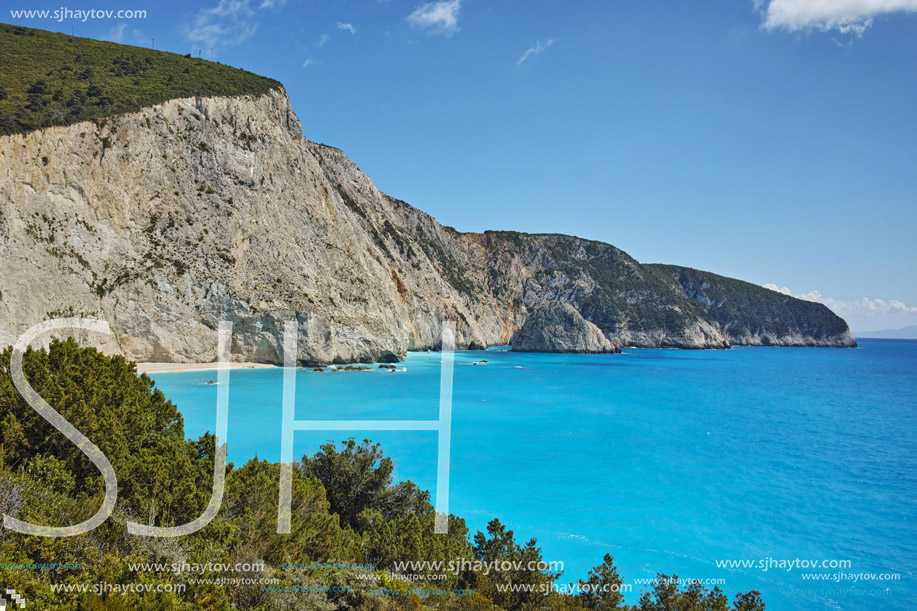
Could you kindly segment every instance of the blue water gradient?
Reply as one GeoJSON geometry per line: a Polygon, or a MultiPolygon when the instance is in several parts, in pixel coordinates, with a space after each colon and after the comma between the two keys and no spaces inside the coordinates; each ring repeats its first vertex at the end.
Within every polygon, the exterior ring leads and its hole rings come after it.
{"type": "MultiPolygon", "coordinates": [[[[917,601],[917,342],[866,340],[859,349],[736,348],[726,351],[630,350],[620,355],[517,354],[502,349],[456,353],[450,511],[467,519],[474,531],[496,516],[516,531],[518,540],[537,537],[547,560],[565,562],[564,583],[580,578],[610,552],[626,583],[653,577],[656,570],[686,578],[723,579],[726,593],[760,589],[770,610],[916,609],[917,601]],[[850,560],[849,568],[804,569],[718,568],[717,560],[850,560]],[[899,574],[899,580],[813,581],[802,578],[810,572],[899,574]]],[[[436,419],[438,415],[439,354],[416,353],[408,355],[405,372],[297,372],[297,419],[436,419]]],[[[254,456],[278,461],[281,437],[282,370],[232,370],[230,386],[229,458],[239,465],[254,456]]],[[[341,432],[296,433],[295,456],[314,452],[324,440],[372,436],[396,462],[396,476],[435,491],[436,435],[431,432],[341,432]]],[[[157,385],[179,406],[190,439],[214,428],[216,386],[205,385],[215,371],[154,374],[157,385]]],[[[647,587],[635,583],[630,603],[647,587]]]]}

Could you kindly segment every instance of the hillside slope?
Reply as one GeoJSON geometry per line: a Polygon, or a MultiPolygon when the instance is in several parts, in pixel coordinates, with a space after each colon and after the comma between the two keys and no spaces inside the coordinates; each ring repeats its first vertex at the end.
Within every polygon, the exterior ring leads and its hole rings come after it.
{"type": "Polygon", "coordinates": [[[594,334],[593,324],[616,346],[723,348],[734,344],[855,346],[845,323],[818,304],[801,301],[713,274],[666,266],[644,265],[608,244],[562,235],[507,232],[461,233],[441,225],[428,215],[383,193],[340,150],[307,141],[281,87],[262,93],[173,99],[116,116],[0,137],[0,255],[5,262],[0,282],[0,345],[9,345],[23,331],[42,320],[63,315],[102,316],[111,323],[113,336],[85,338],[95,345],[139,361],[201,362],[215,359],[217,323],[224,318],[235,322],[233,359],[281,363],[280,334],[284,320],[299,321],[301,363],[396,360],[408,350],[436,349],[442,319],[456,320],[459,348],[508,345],[532,312],[568,303],[590,324],[576,326],[594,334]]]}
{"type": "Polygon", "coordinates": [[[678,281],[686,295],[698,302],[706,315],[726,336],[731,343],[747,345],[793,345],[812,346],[837,345],[837,337],[845,337],[850,334],[847,324],[825,305],[802,300],[750,283],[694,269],[670,265],[648,265],[658,269],[678,281]]]}
{"type": "Polygon", "coordinates": [[[235,68],[186,56],[5,24],[0,25],[0,134],[22,133],[51,126],[67,125],[131,112],[172,99],[193,96],[261,95],[281,86],[277,81],[235,68]]]}

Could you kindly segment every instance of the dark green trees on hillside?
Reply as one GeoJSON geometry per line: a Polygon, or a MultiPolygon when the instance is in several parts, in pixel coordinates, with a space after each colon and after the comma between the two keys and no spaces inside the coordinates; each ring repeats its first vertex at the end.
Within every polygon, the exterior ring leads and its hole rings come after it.
{"type": "Polygon", "coordinates": [[[281,87],[279,82],[228,66],[176,54],[76,37],[0,23],[0,134],[22,133],[56,125],[64,125],[131,112],[175,98],[206,96],[259,95],[281,87]]]}
{"type": "Polygon", "coordinates": [[[341,451],[332,443],[325,444],[313,457],[304,457],[301,465],[304,473],[319,480],[327,490],[331,511],[339,516],[343,526],[357,527],[359,515],[365,510],[372,509],[378,510],[383,519],[390,520],[403,516],[426,513],[429,508],[429,493],[421,490],[410,481],[393,485],[394,464],[390,458],[384,457],[380,444],[371,444],[367,439],[360,445],[352,438],[343,442],[341,451]]]}
{"type": "Polygon", "coordinates": [[[580,597],[584,608],[596,611],[608,611],[620,608],[624,602],[624,598],[621,592],[622,581],[610,555],[606,554],[603,559],[603,563],[589,571],[588,578],[580,583],[581,593],[580,597]]]}
{"type": "Polygon", "coordinates": [[[684,590],[680,590],[678,577],[658,574],[651,591],[643,594],[633,611],[764,611],[765,607],[758,592],[751,592],[738,595],[731,607],[728,598],[717,588],[707,590],[696,582],[688,586],[684,590]]]}
{"type": "MultiPolygon", "coordinates": [[[[94,349],[84,349],[69,341],[53,343],[49,352],[30,350],[24,354],[23,365],[26,378],[35,390],[67,420],[92,440],[111,461],[119,480],[119,495],[136,515],[152,516],[158,525],[180,524],[194,519],[206,506],[212,479],[213,444],[212,435],[195,442],[185,442],[182,416],[146,376],[137,376],[135,366],[120,357],[109,358],[94,349]]],[[[19,395],[9,376],[10,348],[3,352],[0,380],[0,444],[3,461],[9,466],[22,468],[39,476],[50,476],[51,486],[85,501],[88,515],[92,515],[103,497],[104,485],[97,469],[78,448],[49,424],[19,395]]]]}

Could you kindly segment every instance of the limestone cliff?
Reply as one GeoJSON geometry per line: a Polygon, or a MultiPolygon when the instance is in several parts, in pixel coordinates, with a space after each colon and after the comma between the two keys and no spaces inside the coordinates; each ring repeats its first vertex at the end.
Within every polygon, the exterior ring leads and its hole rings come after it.
{"type": "Polygon", "coordinates": [[[690,269],[642,265],[611,245],[560,235],[530,235],[510,232],[458,233],[405,203],[384,195],[341,151],[306,140],[284,92],[277,88],[264,95],[175,99],[116,117],[0,137],[0,345],[10,345],[25,329],[48,318],[71,315],[106,318],[114,333],[85,340],[138,361],[200,362],[215,359],[217,323],[225,318],[234,321],[233,359],[281,363],[280,334],[284,320],[299,321],[301,363],[395,360],[411,349],[436,349],[442,319],[456,320],[459,348],[507,345],[531,314],[549,304],[566,303],[590,329],[590,345],[597,345],[593,325],[613,346],[720,348],[735,344],[854,345],[845,323],[822,307],[748,285],[690,269]],[[758,306],[778,302],[792,306],[771,308],[759,317],[758,306]]]}
{"type": "Polygon", "coordinates": [[[511,343],[513,351],[560,352],[558,353],[613,353],[621,351],[612,344],[597,326],[585,320],[571,304],[564,302],[555,302],[540,307],[531,314],[523,325],[513,336],[511,343]]]}

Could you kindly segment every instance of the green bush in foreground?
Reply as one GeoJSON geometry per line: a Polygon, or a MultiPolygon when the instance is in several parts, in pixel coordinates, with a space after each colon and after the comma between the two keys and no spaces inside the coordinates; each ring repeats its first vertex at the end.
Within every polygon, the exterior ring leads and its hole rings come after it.
{"type": "MultiPolygon", "coordinates": [[[[552,589],[561,574],[525,569],[484,573],[469,566],[434,581],[407,580],[394,570],[400,561],[540,562],[543,554],[534,539],[523,544],[496,518],[471,538],[463,519],[449,516],[449,535],[433,535],[434,511],[427,494],[410,482],[392,483],[392,463],[376,444],[346,440],[340,449],[331,442],[295,466],[293,479],[291,535],[276,533],[279,464],[253,459],[240,468],[229,465],[223,505],[217,517],[201,531],[181,538],[151,538],[128,536],[125,521],[172,525],[195,519],[206,505],[212,483],[213,435],[185,441],[181,415],[145,375],[138,376],[134,364],[67,341],[53,341],[48,351],[29,350],[24,356],[24,371],[33,388],[107,453],[120,479],[118,508],[104,524],[88,534],[66,538],[29,537],[0,528],[0,583],[23,594],[34,609],[174,611],[209,610],[440,610],[763,611],[758,592],[738,595],[731,607],[722,592],[693,585],[682,590],[665,576],[631,608],[616,590],[622,583],[610,555],[582,583],[593,587],[578,595],[563,595],[552,589]],[[95,593],[104,583],[149,585],[154,591],[141,594],[95,593]],[[2,566],[8,563],[78,563],[80,567],[29,571],[2,566]],[[409,588],[463,590],[460,596],[423,596],[412,594],[409,588]],[[270,584],[220,585],[211,579],[277,580],[270,584]],[[343,566],[303,567],[309,562],[372,564],[371,568],[343,566]],[[213,563],[240,564],[242,571],[228,573],[212,568],[213,563]],[[52,591],[52,586],[89,587],[87,591],[52,591]],[[171,584],[186,585],[183,591],[155,591],[171,584]]],[[[30,408],[11,385],[9,348],[0,358],[0,512],[31,522],[56,526],[75,523],[95,513],[103,495],[99,476],[81,453],[30,408]]]]}
{"type": "Polygon", "coordinates": [[[260,95],[282,87],[278,81],[225,65],[167,52],[100,41],[0,23],[0,134],[24,133],[52,126],[67,125],[136,111],[171,99],[198,96],[260,95]]]}

